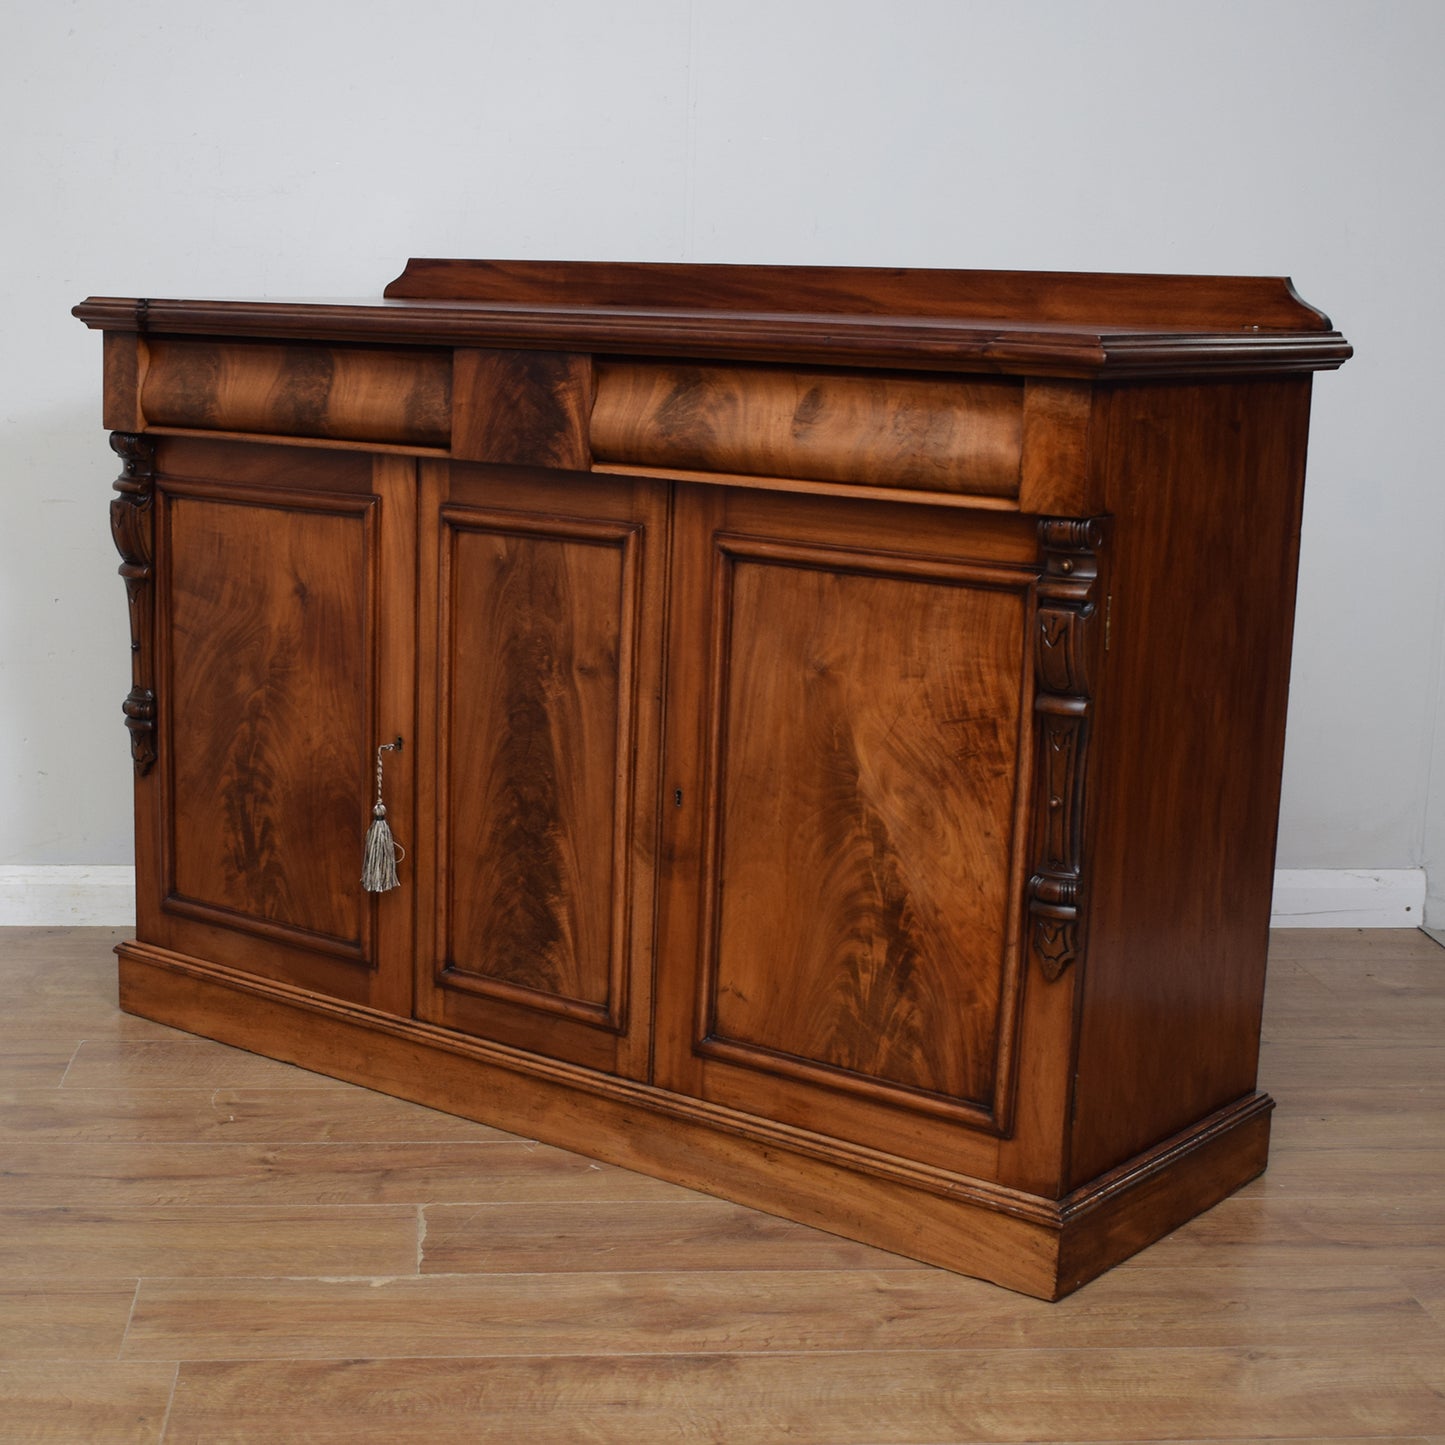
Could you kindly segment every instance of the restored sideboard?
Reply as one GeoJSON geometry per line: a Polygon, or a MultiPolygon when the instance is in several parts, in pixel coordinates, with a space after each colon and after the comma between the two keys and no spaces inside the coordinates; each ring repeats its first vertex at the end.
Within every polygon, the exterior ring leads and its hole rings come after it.
{"type": "Polygon", "coordinates": [[[126,1010],[1050,1298],[1066,1293],[1233,1191],[1265,1168],[1271,1104],[1256,1075],[1312,372],[1341,365],[1351,348],[1284,280],[1160,276],[414,260],[376,303],[88,299],[75,314],[104,334],[104,420],[123,465],[111,511],[130,605],[133,687],[123,706],[136,775],[137,937],[119,948],[126,1010]],[[358,882],[380,759],[400,886],[373,894],[358,882]]]}

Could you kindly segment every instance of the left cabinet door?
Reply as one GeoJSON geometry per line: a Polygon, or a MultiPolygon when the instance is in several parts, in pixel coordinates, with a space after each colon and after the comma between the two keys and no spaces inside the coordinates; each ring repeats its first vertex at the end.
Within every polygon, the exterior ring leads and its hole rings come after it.
{"type": "Polygon", "coordinates": [[[377,744],[403,738],[401,753],[387,753],[385,803],[398,842],[411,840],[411,760],[415,609],[415,464],[405,457],[175,438],[159,440],[155,455],[154,534],[155,764],[138,783],[138,930],[141,941],[338,998],[409,1016],[412,892],[405,862],[400,889],[374,896],[360,887],[363,845],[373,803],[377,744]]]}

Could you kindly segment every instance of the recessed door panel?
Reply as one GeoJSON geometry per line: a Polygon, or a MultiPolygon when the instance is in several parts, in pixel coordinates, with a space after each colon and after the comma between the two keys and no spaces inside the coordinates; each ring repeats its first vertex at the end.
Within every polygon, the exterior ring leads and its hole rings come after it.
{"type": "Polygon", "coordinates": [[[270,501],[168,493],[170,673],[170,778],[176,799],[171,856],[172,899],[312,935],[318,946],[362,959],[368,922],[367,897],[355,885],[358,872],[358,781],[366,775],[370,519],[372,500],[301,504],[293,496],[270,501]]]}
{"type": "Polygon", "coordinates": [[[709,967],[706,1050],[850,1089],[907,1091],[918,1105],[961,1103],[992,1113],[998,1082],[1006,968],[1010,858],[1023,696],[1019,657],[1027,605],[1025,589],[981,585],[962,574],[902,574],[802,548],[772,556],[720,540],[720,573],[716,854],[712,871],[716,925],[709,967]]]}
{"type": "Polygon", "coordinates": [[[631,751],[621,717],[632,661],[620,645],[634,619],[627,597],[635,578],[635,529],[623,525],[589,529],[497,516],[487,519],[457,508],[443,513],[447,542],[449,708],[445,795],[449,874],[447,966],[453,974],[506,989],[530,991],[537,1007],[589,1010],[605,1020],[615,1009],[612,891],[618,865],[617,758],[631,751]]]}

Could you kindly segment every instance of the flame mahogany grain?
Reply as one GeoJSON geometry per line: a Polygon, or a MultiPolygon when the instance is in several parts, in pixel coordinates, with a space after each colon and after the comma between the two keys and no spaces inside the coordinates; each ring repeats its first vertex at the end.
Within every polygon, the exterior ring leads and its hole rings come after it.
{"type": "Polygon", "coordinates": [[[975,381],[740,367],[711,367],[609,362],[600,364],[591,430],[592,452],[600,461],[686,470],[763,474],[817,481],[855,482],[862,477],[883,486],[1015,497],[1020,485],[1024,392],[1020,383],[994,380],[975,381]]]}
{"type": "Polygon", "coordinates": [[[298,345],[286,346],[153,338],[146,343],[147,366],[140,392],[140,408],[152,425],[224,431],[400,443],[425,446],[447,446],[450,434],[451,356],[444,352],[397,354],[336,347],[298,345]]]}

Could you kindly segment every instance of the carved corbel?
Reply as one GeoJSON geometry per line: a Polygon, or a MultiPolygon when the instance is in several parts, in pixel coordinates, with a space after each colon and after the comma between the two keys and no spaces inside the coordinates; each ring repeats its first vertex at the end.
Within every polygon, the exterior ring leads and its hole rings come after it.
{"type": "Polygon", "coordinates": [[[1055,981],[1076,958],[1081,943],[1083,892],[1082,836],[1085,800],[1084,790],[1092,704],[1091,658],[1093,625],[1097,607],[1098,557],[1105,530],[1098,520],[1041,519],[1038,528],[1043,570],[1038,585],[1035,641],[1037,744],[1034,819],[1034,868],[1028,886],[1030,946],[1046,979],[1055,981]]]}
{"type": "Polygon", "coordinates": [[[109,442],[123,464],[110,508],[112,535],[122,561],[118,570],[126,585],[131,635],[132,687],[123,704],[136,776],[144,777],[156,761],[156,698],[153,685],[155,621],[154,616],[154,443],[146,436],[114,431],[109,442]]]}

